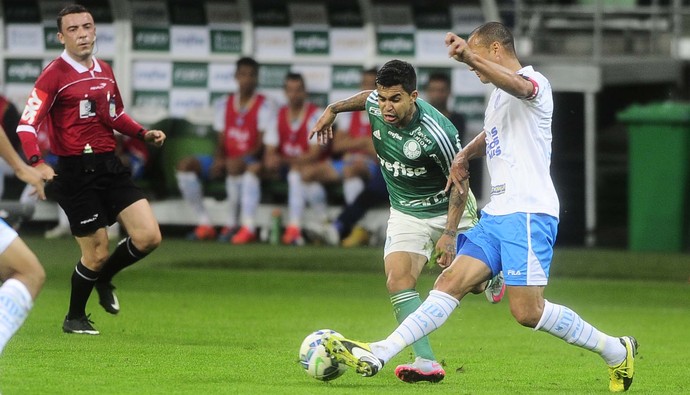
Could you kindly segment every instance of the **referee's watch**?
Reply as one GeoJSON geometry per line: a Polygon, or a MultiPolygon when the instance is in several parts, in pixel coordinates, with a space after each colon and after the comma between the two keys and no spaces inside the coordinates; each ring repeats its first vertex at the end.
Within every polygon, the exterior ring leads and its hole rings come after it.
{"type": "Polygon", "coordinates": [[[136,137],[143,141],[145,141],[145,136],[148,131],[146,129],[142,128],[137,132],[136,137]]]}
{"type": "Polygon", "coordinates": [[[42,161],[42,158],[38,155],[34,155],[29,158],[29,164],[33,166],[37,164],[42,161]]]}

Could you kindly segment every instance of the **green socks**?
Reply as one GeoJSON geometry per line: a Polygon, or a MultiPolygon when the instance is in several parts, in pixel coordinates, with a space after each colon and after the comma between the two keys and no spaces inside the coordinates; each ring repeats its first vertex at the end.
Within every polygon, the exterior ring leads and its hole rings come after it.
{"type": "MultiPolygon", "coordinates": [[[[418,293],[413,289],[407,289],[390,295],[390,299],[393,306],[395,317],[398,323],[402,323],[405,318],[416,310],[422,303],[422,301],[418,293]]],[[[416,356],[434,361],[436,360],[427,337],[425,336],[413,343],[412,347],[416,356]]]]}

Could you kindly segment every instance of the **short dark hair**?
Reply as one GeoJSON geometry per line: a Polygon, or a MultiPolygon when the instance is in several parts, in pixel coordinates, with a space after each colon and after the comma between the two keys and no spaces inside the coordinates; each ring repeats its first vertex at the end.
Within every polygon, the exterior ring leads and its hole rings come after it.
{"type": "Polygon", "coordinates": [[[427,85],[429,82],[433,81],[440,81],[444,83],[447,87],[451,87],[451,79],[449,75],[445,73],[441,72],[435,72],[430,74],[429,73],[427,85]]]}
{"type": "Polygon", "coordinates": [[[85,7],[77,3],[68,5],[61,10],[58,14],[57,19],[57,24],[58,32],[61,32],[62,22],[62,18],[67,15],[71,14],[90,13],[90,11],[85,7]]]}
{"type": "Polygon", "coordinates": [[[284,80],[284,86],[285,88],[285,83],[287,83],[287,81],[297,81],[301,82],[302,86],[306,89],[306,87],[304,79],[302,75],[302,74],[294,72],[288,72],[285,77],[284,80]]]}
{"type": "Polygon", "coordinates": [[[381,85],[383,87],[391,87],[397,85],[401,85],[404,91],[409,94],[416,90],[416,73],[414,68],[410,63],[399,60],[391,60],[384,64],[378,72],[377,74],[376,81],[377,85],[381,85]]]}
{"type": "Polygon", "coordinates": [[[506,26],[499,22],[488,22],[482,25],[481,25],[472,31],[469,37],[475,37],[477,40],[479,45],[486,47],[494,42],[498,42],[512,54],[516,55],[514,40],[513,34],[506,26]]]}
{"type": "Polygon", "coordinates": [[[252,68],[254,72],[258,74],[259,67],[259,63],[254,59],[250,57],[240,57],[236,62],[236,70],[238,70],[243,66],[250,67],[252,68]]]}

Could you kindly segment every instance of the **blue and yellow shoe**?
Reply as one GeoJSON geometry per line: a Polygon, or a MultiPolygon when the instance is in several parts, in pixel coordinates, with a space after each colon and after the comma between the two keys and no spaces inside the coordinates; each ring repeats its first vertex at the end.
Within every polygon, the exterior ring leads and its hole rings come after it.
{"type": "Polygon", "coordinates": [[[609,373],[610,379],[609,388],[611,392],[620,392],[627,391],[632,383],[634,374],[634,360],[639,346],[635,338],[631,336],[624,336],[619,339],[621,343],[626,349],[626,358],[618,365],[609,367],[609,373]]]}
{"type": "Polygon", "coordinates": [[[383,367],[384,362],[374,355],[371,351],[371,349],[367,343],[358,342],[328,333],[322,337],[322,342],[328,354],[338,362],[354,368],[356,372],[366,377],[374,376],[383,367]]]}

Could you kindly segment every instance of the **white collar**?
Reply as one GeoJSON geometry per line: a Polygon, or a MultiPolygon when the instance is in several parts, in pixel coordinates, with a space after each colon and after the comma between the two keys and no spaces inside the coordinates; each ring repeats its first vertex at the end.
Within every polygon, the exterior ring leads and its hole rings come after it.
{"type": "MultiPolygon", "coordinates": [[[[78,73],[82,73],[90,71],[90,69],[79,63],[72,58],[67,54],[66,50],[64,50],[60,56],[63,60],[73,67],[78,73]]],[[[91,56],[94,63],[93,71],[97,72],[101,72],[102,70],[99,63],[95,57],[96,56],[91,56]]]]}

